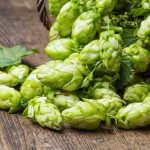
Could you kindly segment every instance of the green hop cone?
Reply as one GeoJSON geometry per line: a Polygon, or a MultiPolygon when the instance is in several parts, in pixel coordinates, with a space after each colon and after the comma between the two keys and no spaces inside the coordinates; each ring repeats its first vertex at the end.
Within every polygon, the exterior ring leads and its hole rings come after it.
{"type": "Polygon", "coordinates": [[[57,40],[55,39],[59,39],[62,37],[59,35],[58,28],[58,24],[56,20],[52,25],[50,29],[49,34],[50,41],[57,40]]]}
{"type": "Polygon", "coordinates": [[[108,82],[95,82],[93,86],[90,86],[88,92],[93,99],[100,99],[105,98],[116,97],[120,98],[120,97],[116,92],[115,94],[115,90],[113,86],[108,82]]]}
{"type": "Polygon", "coordinates": [[[137,44],[134,44],[130,46],[125,48],[123,51],[123,55],[128,57],[130,59],[132,68],[136,71],[141,72],[145,72],[147,70],[150,60],[150,52],[147,50],[143,48],[137,44]]]}
{"type": "Polygon", "coordinates": [[[7,87],[9,86],[1,85],[0,86],[0,109],[9,109],[9,113],[12,113],[17,111],[21,109],[20,103],[21,101],[21,97],[20,93],[13,88],[7,87]]]}
{"type": "Polygon", "coordinates": [[[21,94],[23,98],[30,100],[31,99],[35,97],[36,96],[41,96],[43,91],[43,86],[41,82],[37,79],[36,75],[38,71],[38,69],[35,69],[35,70],[31,72],[25,81],[22,85],[20,91],[21,94]]]}
{"type": "Polygon", "coordinates": [[[111,12],[113,10],[117,3],[117,0],[96,0],[96,6],[99,12],[103,14],[107,14],[111,12]]]}
{"type": "Polygon", "coordinates": [[[68,0],[48,0],[48,6],[50,13],[51,17],[55,17],[59,14],[60,10],[63,6],[65,4],[70,1],[68,0]]]}
{"type": "Polygon", "coordinates": [[[113,30],[109,30],[111,31],[107,31],[101,32],[100,37],[99,45],[100,49],[100,57],[105,67],[109,70],[113,72],[118,72],[120,68],[122,56],[122,39],[120,35],[119,34],[115,34],[113,30]]]}
{"type": "Polygon", "coordinates": [[[56,130],[60,130],[62,126],[62,118],[61,114],[58,109],[54,104],[48,102],[50,101],[45,97],[35,97],[35,98],[29,101],[28,106],[24,111],[23,114],[23,116],[27,117],[32,119],[43,127],[45,127],[56,130]]]}
{"type": "Polygon", "coordinates": [[[68,92],[59,90],[54,90],[53,89],[49,90],[49,91],[46,96],[47,96],[47,98],[51,100],[52,103],[56,106],[57,106],[57,107],[61,112],[66,109],[69,108],[71,108],[73,105],[79,101],[80,101],[79,97],[77,95],[73,93],[68,92]]]}
{"type": "Polygon", "coordinates": [[[16,86],[18,82],[17,82],[16,78],[13,78],[15,77],[10,74],[0,71],[0,85],[5,85],[11,87],[12,87],[16,86]]]}
{"type": "Polygon", "coordinates": [[[137,32],[138,37],[146,44],[148,44],[150,47],[150,14],[146,19],[142,21],[139,29],[137,32]]]}
{"type": "Polygon", "coordinates": [[[25,65],[19,64],[20,65],[11,66],[7,68],[7,73],[10,74],[15,78],[16,78],[17,82],[20,84],[22,84],[28,76],[29,74],[29,67],[25,65]]]}
{"type": "Polygon", "coordinates": [[[119,110],[119,109],[123,107],[123,103],[125,103],[124,101],[117,97],[106,97],[108,98],[96,99],[98,100],[88,99],[83,99],[84,101],[93,103],[93,101],[94,101],[98,103],[97,106],[100,108],[102,107],[99,107],[99,106],[103,105],[105,109],[105,118],[104,116],[103,121],[105,121],[107,126],[109,127],[111,124],[111,119],[114,118],[114,117],[117,113],[119,110]]]}
{"type": "Polygon", "coordinates": [[[150,0],[141,0],[141,4],[142,8],[146,9],[150,9],[150,0]]]}
{"type": "Polygon", "coordinates": [[[95,101],[94,100],[90,102],[83,102],[81,101],[77,103],[71,108],[69,108],[65,110],[62,112],[63,120],[72,127],[80,129],[88,130],[92,130],[98,128],[99,124],[100,126],[101,119],[102,121],[105,117],[105,110],[104,106],[99,104],[95,101]]]}
{"type": "Polygon", "coordinates": [[[76,41],[82,45],[83,45],[87,44],[93,40],[97,32],[98,31],[100,30],[100,26],[101,18],[99,14],[95,11],[93,10],[89,10],[91,11],[84,12],[77,18],[72,27],[72,38],[75,42],[76,41]]]}
{"type": "MultiPolygon", "coordinates": [[[[45,66],[40,68],[37,74],[37,78],[39,79],[42,84],[51,88],[59,88],[68,91],[72,91],[76,90],[81,87],[82,87],[83,83],[85,77],[89,75],[89,71],[87,71],[85,67],[81,65],[70,63],[72,62],[65,62],[57,61],[59,62],[54,64],[56,65],[52,65],[50,64],[54,62],[50,62],[45,66]]],[[[86,85],[83,86],[87,86],[89,80],[88,80],[86,85]]]]}
{"type": "Polygon", "coordinates": [[[66,59],[69,55],[77,50],[78,50],[78,44],[72,40],[70,39],[57,39],[53,41],[52,41],[49,43],[48,44],[45,49],[45,53],[51,58],[58,60],[62,60],[66,59]]]}
{"type": "Polygon", "coordinates": [[[59,14],[56,19],[56,20],[58,24],[58,31],[60,36],[64,38],[69,36],[71,35],[72,27],[72,26],[74,22],[80,14],[80,7],[78,5],[71,2],[69,2],[65,4],[61,9],[59,14]]]}
{"type": "Polygon", "coordinates": [[[134,103],[130,104],[125,107],[121,108],[118,112],[115,117],[115,123],[117,127],[127,129],[134,129],[142,127],[144,127],[150,124],[150,103],[142,103],[138,102],[140,103],[134,103]]]}
{"type": "Polygon", "coordinates": [[[135,84],[135,85],[127,87],[124,94],[123,98],[125,101],[126,102],[129,104],[130,103],[138,102],[142,102],[146,97],[148,94],[150,90],[149,85],[145,84],[135,84]]]}
{"type": "Polygon", "coordinates": [[[99,42],[99,40],[95,40],[89,43],[90,44],[85,45],[80,54],[80,59],[83,63],[88,64],[92,64],[98,62],[100,59],[99,52],[100,54],[100,49],[98,44],[99,42]]]}

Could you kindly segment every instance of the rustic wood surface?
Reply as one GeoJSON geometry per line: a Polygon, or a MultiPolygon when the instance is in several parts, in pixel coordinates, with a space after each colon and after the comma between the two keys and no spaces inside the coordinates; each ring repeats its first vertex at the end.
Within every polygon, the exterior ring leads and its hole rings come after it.
{"type": "MultiPolygon", "coordinates": [[[[24,118],[18,114],[9,114],[5,111],[0,110],[0,150],[150,150],[150,127],[138,130],[123,130],[112,127],[109,129],[101,126],[96,130],[91,132],[72,129],[66,126],[65,126],[61,132],[59,132],[43,128],[29,120],[24,118]]],[[[39,19],[38,14],[36,10],[36,0],[0,0],[0,44],[10,47],[19,44],[28,48],[38,48],[40,51],[40,53],[29,57],[24,60],[25,63],[32,67],[35,67],[43,63],[48,61],[50,59],[43,53],[43,49],[49,41],[48,32],[43,26],[39,19]]]]}

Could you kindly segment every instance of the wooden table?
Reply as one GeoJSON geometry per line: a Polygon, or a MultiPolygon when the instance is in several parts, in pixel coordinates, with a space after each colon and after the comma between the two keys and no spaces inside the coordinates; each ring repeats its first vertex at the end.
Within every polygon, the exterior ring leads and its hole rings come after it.
{"type": "MultiPolygon", "coordinates": [[[[0,110],[0,150],[64,150],[150,150],[150,128],[146,128],[138,130],[123,130],[112,127],[109,129],[101,125],[97,130],[93,131],[86,131],[76,130],[65,126],[61,132],[54,131],[49,129],[43,128],[29,120],[24,118],[18,114],[9,114],[5,111],[0,110]]],[[[19,44],[28,48],[38,48],[40,51],[40,53],[29,57],[24,60],[25,63],[32,67],[34,67],[48,61],[50,59],[44,54],[43,50],[46,45],[49,41],[48,32],[43,26],[39,19],[38,14],[36,10],[36,0],[0,0],[0,44],[10,47],[19,44]]]]}

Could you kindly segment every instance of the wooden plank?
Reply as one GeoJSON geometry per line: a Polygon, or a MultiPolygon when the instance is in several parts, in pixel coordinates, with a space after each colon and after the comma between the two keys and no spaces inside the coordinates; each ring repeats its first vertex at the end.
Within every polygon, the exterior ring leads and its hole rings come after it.
{"type": "MultiPolygon", "coordinates": [[[[136,130],[124,130],[118,129],[114,126],[109,129],[102,125],[95,131],[86,131],[78,130],[70,128],[65,124],[63,130],[59,132],[44,128],[41,127],[30,120],[24,118],[19,114],[8,114],[7,111],[0,110],[0,150],[50,150],[105,150],[103,149],[110,150],[149,150],[150,146],[150,127],[142,129],[136,130]]],[[[38,48],[40,51],[40,53],[29,57],[24,60],[29,66],[34,67],[44,63],[50,59],[44,54],[43,50],[46,45],[49,41],[48,35],[48,31],[44,28],[39,19],[38,14],[36,10],[36,0],[22,0],[20,3],[20,0],[7,0],[7,4],[5,0],[0,0],[1,3],[0,8],[0,44],[7,46],[13,46],[19,44],[28,48],[38,48]]]]}

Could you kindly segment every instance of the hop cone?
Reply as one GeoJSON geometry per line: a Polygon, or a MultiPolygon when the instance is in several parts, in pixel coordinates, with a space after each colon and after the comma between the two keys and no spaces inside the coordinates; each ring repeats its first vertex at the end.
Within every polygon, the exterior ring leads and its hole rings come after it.
{"type": "Polygon", "coordinates": [[[15,77],[10,74],[5,73],[1,71],[0,72],[0,85],[5,85],[11,87],[15,87],[13,86],[17,85],[18,82],[17,81],[15,77]]]}
{"type": "Polygon", "coordinates": [[[150,52],[147,50],[136,44],[134,44],[130,46],[125,48],[123,51],[123,55],[127,56],[130,59],[131,63],[133,69],[139,72],[145,72],[147,70],[150,60],[150,52]]]}
{"type": "Polygon", "coordinates": [[[64,4],[67,4],[65,3],[69,2],[69,0],[48,0],[48,5],[51,17],[55,17],[59,14],[60,10],[64,4]]]}
{"type": "Polygon", "coordinates": [[[21,109],[20,103],[21,101],[21,96],[19,92],[12,88],[8,87],[4,85],[0,85],[0,109],[9,109],[9,113],[12,113],[17,111],[21,109]]]}
{"type": "MultiPolygon", "coordinates": [[[[68,91],[72,91],[77,89],[83,86],[84,77],[88,75],[89,73],[85,68],[85,67],[81,65],[81,68],[80,65],[71,63],[72,62],[60,62],[60,60],[58,64],[57,62],[55,66],[50,65],[51,63],[48,64],[44,67],[41,67],[38,72],[37,74],[37,78],[41,81],[41,83],[51,88],[59,88],[68,91]],[[88,72],[85,72],[86,71],[88,72]]],[[[53,61],[52,63],[53,64],[53,61]]]]}
{"type": "Polygon", "coordinates": [[[62,60],[66,59],[69,55],[77,50],[78,46],[78,44],[72,40],[70,39],[57,39],[55,40],[50,42],[45,49],[45,53],[51,58],[55,59],[62,60]]]}
{"type": "Polygon", "coordinates": [[[117,97],[119,98],[120,96],[116,94],[114,89],[112,85],[111,86],[109,82],[97,82],[95,83],[94,84],[94,85],[90,87],[88,92],[91,96],[93,99],[99,99],[113,97],[117,97]]]}
{"type": "Polygon", "coordinates": [[[35,98],[33,97],[38,96],[42,95],[43,90],[43,86],[39,80],[37,79],[36,75],[38,71],[38,69],[37,69],[33,71],[32,71],[25,81],[22,85],[20,91],[21,95],[25,98],[29,100],[30,99],[35,98]]]}
{"type": "Polygon", "coordinates": [[[19,64],[20,65],[12,66],[7,68],[7,73],[12,75],[16,80],[18,84],[19,82],[21,85],[28,76],[29,74],[29,67],[25,65],[19,64]]]}
{"type": "Polygon", "coordinates": [[[50,99],[52,103],[56,106],[57,106],[57,107],[61,112],[66,109],[69,108],[73,107],[73,105],[79,101],[80,101],[79,97],[75,94],[74,93],[70,93],[65,91],[57,90],[53,90],[51,89],[47,94],[48,99],[50,99]]]}
{"type": "Polygon", "coordinates": [[[97,7],[99,12],[106,14],[111,12],[113,10],[117,3],[117,0],[96,0],[96,7],[97,7]]]}
{"type": "Polygon", "coordinates": [[[71,2],[69,2],[65,4],[61,9],[59,15],[58,15],[56,20],[58,24],[58,31],[60,36],[63,37],[67,37],[71,35],[72,26],[74,22],[79,15],[80,13],[80,9],[78,5],[71,2]]]}
{"type": "Polygon", "coordinates": [[[101,120],[105,118],[105,114],[104,113],[105,111],[104,106],[99,104],[95,102],[96,101],[88,102],[83,102],[81,101],[77,103],[71,108],[69,108],[65,110],[62,112],[63,120],[72,127],[80,129],[88,130],[92,130],[97,128],[99,125],[101,121],[101,120]],[[96,103],[96,105],[94,104],[96,103]]]}
{"type": "Polygon", "coordinates": [[[149,85],[145,84],[135,84],[135,85],[127,87],[125,92],[123,98],[127,103],[142,102],[148,94],[149,92],[149,85]]]}
{"type": "Polygon", "coordinates": [[[117,127],[127,129],[135,129],[137,128],[146,126],[150,124],[150,103],[134,103],[127,105],[127,106],[120,109],[116,115],[115,119],[115,123],[117,127]]]}
{"type": "Polygon", "coordinates": [[[122,40],[120,35],[114,33],[114,31],[105,31],[100,34],[100,40],[99,44],[100,50],[100,57],[105,67],[109,70],[114,72],[118,72],[121,64],[122,52],[122,45],[121,47],[122,40]]]}
{"type": "Polygon", "coordinates": [[[138,37],[145,43],[149,45],[150,47],[150,14],[146,19],[142,21],[139,29],[137,32],[138,37]]]}
{"type": "Polygon", "coordinates": [[[100,49],[98,44],[99,42],[99,40],[95,40],[89,43],[90,44],[85,45],[80,54],[80,59],[83,63],[87,64],[91,64],[95,63],[100,60],[100,55],[99,57],[100,49]]]}
{"type": "Polygon", "coordinates": [[[81,44],[82,45],[83,43],[83,45],[87,44],[93,40],[96,34],[100,27],[100,23],[101,19],[100,15],[95,11],[91,10],[92,11],[88,11],[83,13],[77,18],[72,27],[72,36],[73,40],[74,40],[81,44]]]}
{"type": "Polygon", "coordinates": [[[42,126],[42,127],[46,127],[51,129],[60,130],[62,126],[62,118],[60,113],[57,107],[54,105],[48,102],[49,100],[45,97],[35,97],[35,98],[29,101],[28,106],[24,111],[23,114],[23,116],[31,118],[36,122],[42,126]]]}

